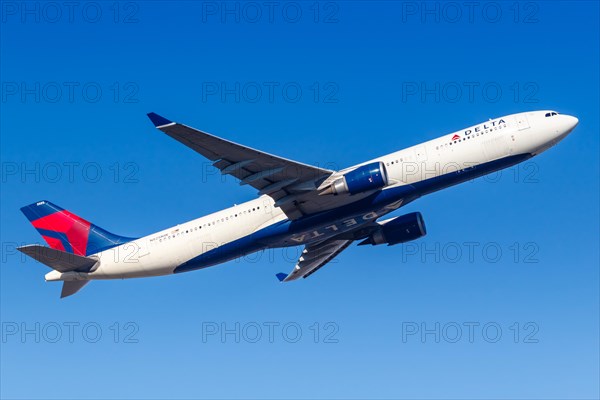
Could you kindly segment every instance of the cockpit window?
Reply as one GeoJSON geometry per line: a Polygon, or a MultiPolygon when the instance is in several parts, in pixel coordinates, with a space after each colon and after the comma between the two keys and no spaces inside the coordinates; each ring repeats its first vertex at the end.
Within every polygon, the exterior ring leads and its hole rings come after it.
{"type": "Polygon", "coordinates": [[[554,116],[559,114],[556,112],[549,112],[545,114],[545,117],[549,117],[554,116]]]}

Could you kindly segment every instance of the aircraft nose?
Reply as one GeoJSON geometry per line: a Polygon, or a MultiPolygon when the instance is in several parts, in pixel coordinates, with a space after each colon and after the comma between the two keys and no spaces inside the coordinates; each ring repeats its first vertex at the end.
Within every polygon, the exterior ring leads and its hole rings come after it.
{"type": "Polygon", "coordinates": [[[556,143],[564,138],[572,132],[574,128],[578,125],[579,121],[576,117],[568,115],[563,114],[558,116],[555,123],[555,130],[553,142],[556,143]]]}
{"type": "Polygon", "coordinates": [[[569,132],[573,130],[578,124],[579,123],[579,119],[576,117],[568,115],[563,116],[566,118],[565,124],[567,125],[567,131],[569,132]]]}

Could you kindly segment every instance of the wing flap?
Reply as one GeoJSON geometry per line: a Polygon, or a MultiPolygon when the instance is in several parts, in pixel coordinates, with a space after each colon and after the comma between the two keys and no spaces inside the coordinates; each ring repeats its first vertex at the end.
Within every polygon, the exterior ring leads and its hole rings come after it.
{"type": "Polygon", "coordinates": [[[292,271],[286,277],[283,273],[277,274],[278,279],[285,282],[295,280],[301,278],[306,278],[324,266],[345,249],[354,241],[352,240],[329,240],[319,244],[306,246],[298,262],[292,271]]]}

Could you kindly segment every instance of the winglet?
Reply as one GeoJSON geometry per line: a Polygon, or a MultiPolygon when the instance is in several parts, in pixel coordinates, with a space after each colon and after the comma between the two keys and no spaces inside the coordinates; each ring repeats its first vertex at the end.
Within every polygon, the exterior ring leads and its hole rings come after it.
{"type": "Polygon", "coordinates": [[[282,273],[277,273],[276,275],[277,279],[281,282],[283,282],[285,278],[286,278],[288,274],[282,273]]]}
{"type": "Polygon", "coordinates": [[[172,123],[173,122],[153,112],[151,112],[147,114],[147,115],[151,121],[155,126],[156,127],[167,125],[172,123]]]}

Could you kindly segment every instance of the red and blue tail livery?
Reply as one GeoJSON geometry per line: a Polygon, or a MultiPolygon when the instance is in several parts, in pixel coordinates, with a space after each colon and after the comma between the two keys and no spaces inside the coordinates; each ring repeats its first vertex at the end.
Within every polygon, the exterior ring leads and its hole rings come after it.
{"type": "Polygon", "coordinates": [[[81,256],[86,256],[100,252],[136,239],[113,234],[66,210],[48,201],[43,200],[21,208],[21,210],[51,248],[81,256]]]}

